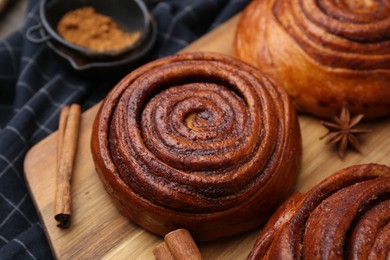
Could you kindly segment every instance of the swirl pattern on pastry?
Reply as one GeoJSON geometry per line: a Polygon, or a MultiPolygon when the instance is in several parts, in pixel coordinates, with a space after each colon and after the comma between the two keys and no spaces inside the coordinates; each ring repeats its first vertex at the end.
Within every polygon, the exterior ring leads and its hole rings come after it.
{"type": "Polygon", "coordinates": [[[250,254],[248,259],[279,259],[283,258],[296,259],[386,259],[390,254],[389,248],[390,228],[390,168],[384,165],[372,164],[357,165],[342,169],[313,188],[305,194],[298,193],[289,198],[274,214],[258,238],[250,254]]]}
{"type": "Polygon", "coordinates": [[[283,84],[293,98],[299,110],[321,116],[330,117],[339,111],[345,103],[353,113],[362,113],[369,117],[378,117],[390,115],[390,89],[387,83],[390,79],[390,1],[370,0],[344,0],[340,1],[326,0],[293,0],[289,1],[277,0],[255,0],[245,10],[239,23],[234,45],[237,56],[258,67],[273,80],[283,84]]]}
{"type": "Polygon", "coordinates": [[[276,206],[290,194],[299,170],[301,158],[301,138],[296,114],[287,94],[283,89],[272,84],[254,68],[229,56],[212,53],[186,53],[160,59],[145,65],[128,75],[111,91],[102,104],[94,123],[91,146],[96,168],[107,190],[121,211],[140,226],[155,233],[163,235],[174,229],[186,227],[197,240],[209,240],[242,232],[260,225],[276,206]]]}

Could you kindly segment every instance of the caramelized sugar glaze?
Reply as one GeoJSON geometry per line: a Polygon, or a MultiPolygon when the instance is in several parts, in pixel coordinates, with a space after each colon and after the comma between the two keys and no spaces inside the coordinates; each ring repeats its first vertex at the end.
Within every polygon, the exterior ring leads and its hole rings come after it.
{"type": "Polygon", "coordinates": [[[244,11],[239,22],[234,43],[235,54],[240,58],[256,66],[272,80],[285,87],[299,110],[323,117],[330,117],[339,112],[344,103],[353,114],[362,113],[371,118],[390,115],[390,41],[390,0],[293,0],[289,1],[281,0],[254,0],[244,11]]]}
{"type": "Polygon", "coordinates": [[[96,169],[107,191],[123,214],[147,230],[161,235],[178,228],[187,228],[196,240],[210,240],[240,233],[258,226],[266,220],[277,205],[281,203],[292,191],[300,168],[302,152],[300,131],[295,111],[284,89],[271,83],[257,69],[229,56],[212,53],[184,53],[156,60],[130,73],[110,92],[103,102],[94,123],[91,146],[96,169]]]}

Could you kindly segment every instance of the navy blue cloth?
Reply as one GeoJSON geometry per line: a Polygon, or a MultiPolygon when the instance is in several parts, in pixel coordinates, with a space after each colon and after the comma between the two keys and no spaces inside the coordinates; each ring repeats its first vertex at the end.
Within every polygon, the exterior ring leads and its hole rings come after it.
{"type": "MultiPolygon", "coordinates": [[[[62,62],[46,44],[34,44],[28,41],[25,36],[27,29],[39,22],[39,0],[29,0],[25,25],[0,43],[0,259],[51,259],[52,255],[41,224],[27,189],[23,175],[23,163],[27,150],[57,129],[59,112],[63,106],[73,103],[81,103],[83,111],[102,100],[119,79],[114,79],[98,83],[76,74],[71,68],[65,66],[62,62]]],[[[176,0],[154,1],[148,0],[148,6],[158,23],[158,37],[149,59],[154,59],[175,53],[205,33],[216,27],[242,9],[250,0],[176,0]]]]}

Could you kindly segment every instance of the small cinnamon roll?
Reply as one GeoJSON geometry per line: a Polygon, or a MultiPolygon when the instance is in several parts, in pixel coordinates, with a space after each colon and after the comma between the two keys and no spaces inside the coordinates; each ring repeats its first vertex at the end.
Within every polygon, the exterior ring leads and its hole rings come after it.
{"type": "Polygon", "coordinates": [[[330,117],[339,112],[344,104],[353,114],[365,114],[367,118],[381,117],[390,115],[390,88],[388,83],[390,79],[390,1],[372,0],[343,0],[339,1],[329,0],[255,0],[243,11],[236,33],[234,45],[235,54],[240,58],[257,67],[271,79],[286,88],[295,103],[298,110],[322,117],[330,117]]]}
{"type": "Polygon", "coordinates": [[[384,165],[372,164],[357,165],[342,169],[313,188],[305,194],[298,193],[291,197],[276,211],[259,236],[248,258],[253,259],[387,259],[390,255],[389,247],[390,235],[390,168],[384,165]]]}
{"type": "Polygon", "coordinates": [[[271,83],[256,69],[230,56],[212,53],[184,53],[160,59],[143,66],[129,74],[110,92],[101,105],[93,126],[91,146],[96,169],[107,191],[123,214],[147,230],[162,235],[179,228],[185,228],[198,240],[210,240],[240,233],[258,226],[265,221],[275,207],[291,193],[299,171],[302,153],[300,130],[295,111],[284,89],[271,83]]]}

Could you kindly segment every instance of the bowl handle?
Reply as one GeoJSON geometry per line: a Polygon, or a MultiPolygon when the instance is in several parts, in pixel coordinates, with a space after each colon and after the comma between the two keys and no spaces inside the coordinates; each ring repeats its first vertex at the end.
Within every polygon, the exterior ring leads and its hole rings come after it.
{"type": "Polygon", "coordinates": [[[35,25],[28,28],[26,32],[26,37],[30,42],[38,44],[45,42],[50,39],[50,35],[46,35],[45,31],[42,27],[41,23],[39,23],[35,25]],[[39,35],[34,34],[35,31],[39,31],[39,35]]]}

